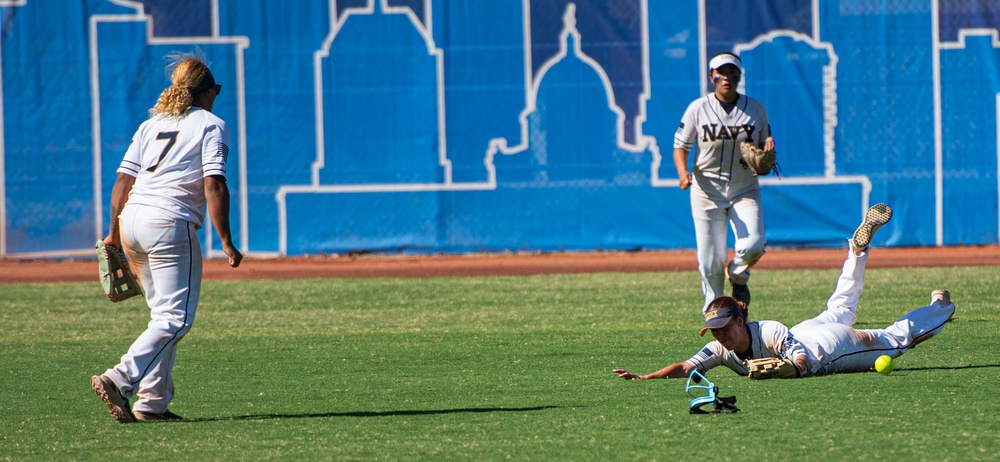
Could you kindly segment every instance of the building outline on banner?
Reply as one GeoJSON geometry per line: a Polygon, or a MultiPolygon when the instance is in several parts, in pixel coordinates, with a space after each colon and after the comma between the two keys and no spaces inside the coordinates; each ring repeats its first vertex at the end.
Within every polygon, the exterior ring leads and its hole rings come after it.
{"type": "MultiPolygon", "coordinates": [[[[451,173],[451,165],[446,148],[444,106],[443,51],[434,44],[431,23],[423,26],[408,7],[389,7],[387,0],[374,0],[363,7],[347,9],[340,17],[336,18],[336,8],[331,8],[331,30],[321,48],[314,56],[317,140],[317,158],[312,167],[311,185],[281,185],[274,196],[278,206],[278,254],[287,255],[288,229],[287,194],[387,193],[492,190],[497,188],[495,156],[516,155],[528,150],[529,137],[528,116],[535,110],[539,88],[547,70],[570,56],[568,39],[573,38],[572,56],[590,66],[600,77],[609,101],[608,108],[616,114],[616,145],[622,150],[637,153],[648,150],[653,154],[650,169],[650,188],[679,188],[676,179],[660,178],[659,171],[663,157],[655,137],[642,134],[642,127],[646,119],[646,103],[650,96],[648,10],[648,1],[641,1],[642,21],[643,84],[636,125],[636,144],[625,142],[624,113],[614,101],[615,97],[607,71],[582,50],[580,33],[576,26],[576,5],[569,2],[563,16],[563,28],[559,35],[559,51],[545,62],[534,77],[531,67],[530,0],[522,0],[525,43],[525,73],[526,107],[519,113],[520,139],[517,144],[509,145],[505,137],[490,139],[484,162],[488,179],[483,182],[453,183],[451,173]],[[427,44],[428,54],[437,58],[438,112],[440,146],[439,163],[445,170],[443,183],[355,184],[322,185],[319,178],[319,171],[325,164],[324,152],[322,59],[329,57],[330,49],[344,23],[351,15],[376,14],[375,2],[380,2],[382,14],[406,14],[427,44]]],[[[831,44],[820,42],[812,37],[790,31],[772,31],[747,44],[737,45],[734,52],[754,49],[778,37],[791,37],[819,49],[825,49],[831,57],[831,62],[824,70],[824,175],[776,178],[761,178],[761,187],[802,186],[844,184],[857,184],[861,189],[862,202],[857,206],[861,214],[868,208],[872,184],[867,175],[837,175],[833,140],[836,123],[836,56],[831,44]]],[[[703,63],[707,63],[705,31],[706,25],[705,0],[699,0],[699,46],[703,63]]],[[[813,7],[813,29],[818,30],[817,7],[813,7]]],[[[707,64],[701,70],[704,82],[707,78],[707,64]]],[[[424,7],[431,8],[429,0],[424,7]]]]}
{"type": "MultiPolygon", "coordinates": [[[[246,111],[244,50],[250,46],[249,36],[223,37],[219,35],[218,0],[211,0],[211,35],[206,37],[154,37],[152,23],[154,18],[145,12],[143,3],[136,0],[108,0],[116,5],[134,9],[134,14],[93,15],[89,19],[90,38],[89,42],[92,114],[94,203],[96,220],[95,234],[102,239],[104,223],[103,211],[102,176],[101,119],[100,96],[98,27],[103,23],[142,22],[146,24],[146,45],[181,45],[186,46],[209,45],[231,45],[235,47],[235,102],[236,114],[235,129],[239,170],[238,175],[238,219],[240,234],[240,249],[246,249],[249,241],[247,178],[246,168],[247,162],[246,111]]],[[[206,257],[211,258],[225,253],[213,251],[213,233],[211,220],[204,220],[206,257]]],[[[88,249],[84,252],[89,255],[92,251],[88,249]]]]}
{"type": "MultiPolygon", "coordinates": [[[[759,179],[761,186],[825,185],[832,184],[859,184],[862,189],[862,203],[858,206],[861,215],[869,208],[872,185],[868,175],[838,175],[836,169],[835,128],[837,126],[836,85],[838,57],[831,43],[817,41],[814,37],[792,31],[773,31],[756,38],[748,44],[738,44],[733,51],[738,55],[746,51],[753,50],[768,43],[772,43],[776,38],[785,37],[807,44],[817,50],[825,50],[830,59],[830,63],[824,66],[822,76],[824,125],[823,129],[824,163],[824,175],[819,177],[788,177],[781,179],[767,177],[759,179]]],[[[745,93],[743,89],[745,81],[740,82],[741,92],[745,93]]]]}
{"type": "MultiPolygon", "coordinates": [[[[641,9],[641,20],[637,25],[642,42],[631,52],[642,52],[641,84],[637,73],[633,83],[642,85],[641,90],[637,88],[638,106],[633,99],[623,99],[629,106],[616,103],[612,75],[600,62],[587,54],[581,46],[580,30],[569,22],[575,23],[575,3],[567,3],[557,53],[533,65],[541,67],[533,71],[531,31],[532,17],[530,0],[522,0],[521,22],[523,27],[525,68],[524,77],[525,105],[517,115],[520,138],[515,144],[507,143],[517,135],[512,133],[505,137],[490,138],[482,156],[485,181],[454,182],[446,134],[444,65],[446,57],[446,48],[435,43],[433,32],[432,0],[421,2],[422,8],[398,3],[392,7],[389,0],[368,0],[363,6],[346,8],[338,14],[336,8],[337,0],[328,0],[332,6],[326,38],[321,48],[313,52],[314,64],[315,103],[317,152],[310,168],[309,184],[277,184],[265,194],[275,191],[274,196],[278,205],[277,254],[286,255],[288,247],[287,195],[305,193],[398,193],[436,191],[488,191],[498,189],[497,167],[494,161],[499,156],[519,154],[530,147],[527,118],[538,102],[540,85],[548,70],[563,60],[575,58],[591,67],[599,75],[608,99],[608,109],[615,114],[615,143],[620,150],[635,153],[648,151],[653,155],[650,164],[649,188],[677,188],[676,178],[670,178],[669,167],[665,167],[662,177],[660,170],[663,160],[661,150],[671,152],[672,140],[645,134],[651,93],[649,1],[639,0],[635,7],[641,9]],[[434,57],[437,76],[437,162],[443,173],[441,182],[413,183],[390,183],[322,184],[319,173],[327,160],[324,155],[322,60],[327,56],[339,30],[352,15],[373,14],[377,10],[383,14],[404,14],[426,43],[428,56],[434,57]],[[622,120],[632,117],[636,124],[628,126],[622,120]],[[567,38],[571,38],[574,43],[568,47],[567,38]]],[[[153,30],[153,16],[145,10],[146,2],[138,0],[107,0],[111,4],[128,9],[133,12],[113,14],[93,14],[86,19],[90,34],[88,42],[92,126],[93,189],[94,233],[100,238],[105,225],[102,168],[100,61],[101,46],[97,32],[102,24],[130,22],[145,23],[146,45],[176,45],[180,46],[219,45],[233,46],[234,55],[229,55],[228,49],[222,53],[234,62],[236,100],[234,104],[235,122],[234,138],[238,146],[238,219],[240,247],[248,252],[250,207],[248,197],[246,111],[245,50],[251,45],[249,36],[220,36],[220,0],[209,0],[204,11],[211,15],[209,27],[202,27],[200,34],[209,29],[208,35],[164,37],[156,36],[153,30]]],[[[955,58],[948,54],[952,50],[973,49],[983,53],[983,59],[991,59],[986,41],[1000,51],[1000,33],[992,22],[996,18],[987,13],[996,9],[987,5],[981,20],[987,21],[983,26],[961,29],[954,24],[948,5],[938,0],[932,0],[929,17],[932,23],[931,76],[933,104],[933,158],[934,244],[942,246],[945,241],[945,209],[953,199],[944,195],[945,181],[957,181],[944,178],[946,162],[955,162],[957,153],[945,152],[947,139],[956,128],[946,124],[944,109],[949,104],[968,105],[972,102],[953,99],[944,87],[952,81],[942,63],[955,58]],[[977,37],[977,42],[966,42],[977,37]]],[[[837,57],[832,42],[820,41],[820,0],[812,0],[812,32],[805,33],[809,27],[804,21],[793,29],[776,29],[757,35],[745,42],[728,43],[737,54],[753,51],[779,39],[790,39],[808,44],[818,51],[825,51],[831,60],[823,69],[823,168],[814,170],[816,174],[760,178],[762,189],[784,186],[804,186],[840,184],[860,185],[862,196],[861,210],[867,209],[873,181],[866,175],[840,175],[837,171],[835,136],[837,125],[837,57]]],[[[0,110],[0,255],[7,256],[13,236],[6,228],[17,220],[8,216],[12,208],[7,203],[14,191],[6,177],[15,164],[6,160],[6,156],[13,153],[6,137],[15,135],[12,131],[5,132],[5,114],[0,110]]],[[[702,81],[707,81],[707,21],[706,6],[710,0],[699,0],[697,33],[700,56],[702,81]]],[[[93,254],[89,247],[66,250],[17,253],[17,258],[32,258],[86,256],[93,254]]],[[[1000,92],[994,92],[993,124],[996,131],[996,168],[1000,173],[1000,92]]],[[[0,0],[0,7],[33,7],[27,0],[0,0]]],[[[209,221],[206,239],[208,257],[218,256],[218,251],[213,252],[211,225],[209,221]]],[[[0,67],[0,108],[4,101],[4,75],[0,67]]],[[[1000,236],[1000,215],[994,223],[988,223],[988,228],[994,226],[1000,236]]],[[[996,183],[996,199],[1000,204],[1000,177],[996,183]]],[[[428,96],[432,84],[428,77],[428,96]]],[[[11,123],[10,114],[6,114],[6,122],[11,123]]],[[[250,252],[261,255],[275,252],[250,252]]],[[[929,152],[924,152],[925,158],[929,161],[929,152]]],[[[552,10],[551,20],[558,13],[552,10]]],[[[965,173],[948,171],[960,176],[965,173]]],[[[0,49],[0,64],[4,57],[0,49]]],[[[476,163],[474,155],[468,158],[476,163]]],[[[854,207],[852,195],[850,207],[854,207]]]]}
{"type": "MultiPolygon", "coordinates": [[[[935,23],[933,27],[933,44],[934,48],[933,57],[934,136],[934,146],[935,206],[935,232],[936,240],[935,245],[940,246],[944,244],[944,182],[943,109],[941,75],[942,70],[941,61],[941,54],[949,50],[966,50],[968,38],[989,38],[994,50],[1000,49],[1000,31],[994,28],[978,28],[958,29],[956,41],[942,41],[940,35],[938,0],[934,0],[932,18],[935,23]]],[[[996,93],[994,104],[996,139],[997,175],[997,200],[1000,205],[1000,93],[996,93]]],[[[997,235],[1000,236],[1000,211],[998,211],[997,235]]]]}

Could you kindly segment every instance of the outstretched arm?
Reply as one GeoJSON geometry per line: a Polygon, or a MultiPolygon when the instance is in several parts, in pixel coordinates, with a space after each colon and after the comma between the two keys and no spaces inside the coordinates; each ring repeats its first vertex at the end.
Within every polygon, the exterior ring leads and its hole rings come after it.
{"type": "Polygon", "coordinates": [[[687,378],[695,368],[690,362],[686,362],[674,363],[659,370],[646,375],[637,375],[622,369],[613,369],[613,373],[617,374],[622,378],[628,380],[639,380],[669,378],[687,378]]]}

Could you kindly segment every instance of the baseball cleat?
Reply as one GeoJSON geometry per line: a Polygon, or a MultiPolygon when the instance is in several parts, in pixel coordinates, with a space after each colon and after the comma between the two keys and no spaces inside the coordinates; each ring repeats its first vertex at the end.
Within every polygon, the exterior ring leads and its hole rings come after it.
{"type": "Polygon", "coordinates": [[[751,297],[750,291],[747,284],[740,284],[732,283],[732,297],[739,301],[743,302],[748,309],[750,303],[751,297]]]}
{"type": "Polygon", "coordinates": [[[168,410],[161,414],[143,412],[141,411],[133,411],[133,415],[137,421],[178,421],[183,419],[181,416],[170,411],[168,410]]]}
{"type": "Polygon", "coordinates": [[[110,413],[115,419],[121,423],[134,423],[136,420],[132,413],[128,399],[123,396],[115,383],[109,378],[103,375],[92,377],[91,382],[92,387],[96,394],[106,405],[110,413]]]}
{"type": "Polygon", "coordinates": [[[891,208],[887,204],[881,203],[869,208],[865,215],[863,222],[856,230],[851,240],[855,248],[860,250],[868,247],[871,243],[873,237],[878,229],[890,221],[893,213],[891,208]]]}
{"type": "Polygon", "coordinates": [[[950,292],[947,290],[938,289],[931,292],[931,305],[936,303],[940,305],[947,306],[952,304],[950,297],[950,292]]]}

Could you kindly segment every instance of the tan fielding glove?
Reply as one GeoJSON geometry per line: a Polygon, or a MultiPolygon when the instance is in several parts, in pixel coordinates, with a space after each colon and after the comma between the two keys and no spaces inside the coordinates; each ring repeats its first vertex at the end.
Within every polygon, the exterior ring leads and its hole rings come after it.
{"type": "Polygon", "coordinates": [[[750,370],[748,376],[750,379],[759,380],[775,378],[797,378],[801,376],[800,370],[791,360],[775,358],[764,358],[762,359],[752,359],[747,362],[750,370]]]}
{"type": "Polygon", "coordinates": [[[765,151],[757,147],[753,143],[747,142],[742,142],[740,147],[744,162],[759,176],[763,176],[768,175],[773,172],[777,173],[776,153],[773,149],[769,151],[765,151]]]}

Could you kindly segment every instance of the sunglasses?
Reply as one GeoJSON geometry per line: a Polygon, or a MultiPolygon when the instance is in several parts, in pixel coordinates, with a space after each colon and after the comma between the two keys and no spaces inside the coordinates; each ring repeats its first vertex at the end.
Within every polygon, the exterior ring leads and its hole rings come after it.
{"type": "Polygon", "coordinates": [[[217,97],[221,92],[222,88],[222,84],[215,84],[214,87],[217,97]]]}

